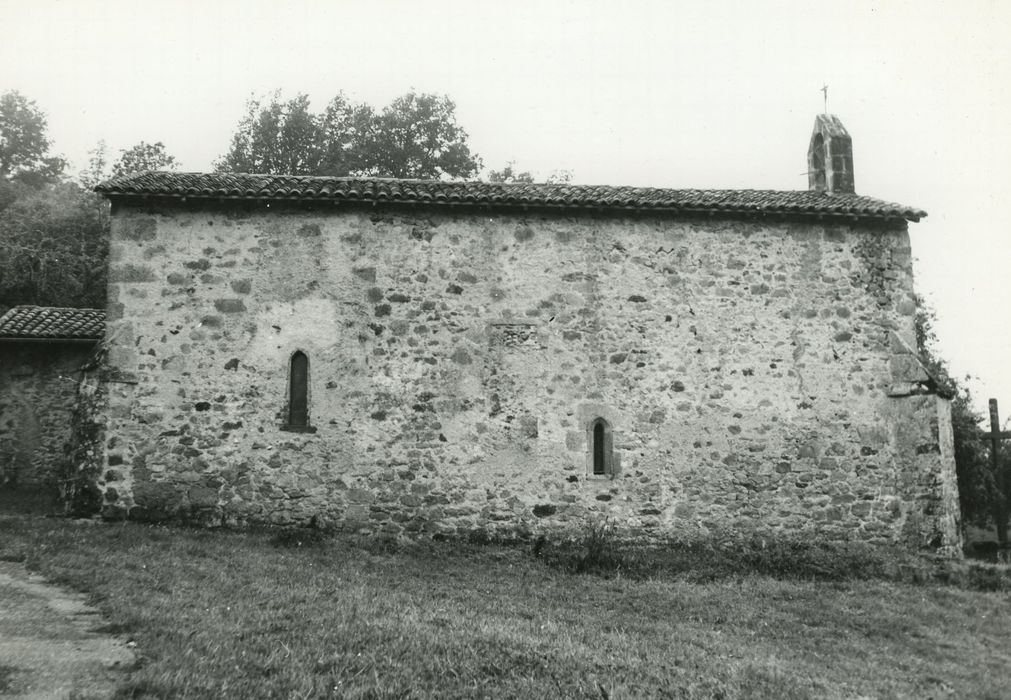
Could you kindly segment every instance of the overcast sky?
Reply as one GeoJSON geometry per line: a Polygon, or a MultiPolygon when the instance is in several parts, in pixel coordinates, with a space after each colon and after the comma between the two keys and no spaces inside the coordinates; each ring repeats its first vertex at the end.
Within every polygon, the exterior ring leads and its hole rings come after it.
{"type": "Polygon", "coordinates": [[[411,89],[450,95],[473,148],[491,169],[510,161],[543,177],[555,169],[570,169],[577,183],[703,188],[806,189],[806,150],[815,115],[823,110],[821,86],[829,84],[828,111],[839,115],[853,137],[857,192],[926,209],[929,218],[911,226],[917,286],[938,311],[942,351],[957,373],[978,375],[977,398],[998,397],[1011,416],[1011,302],[1006,276],[1011,258],[1011,230],[1006,211],[1011,175],[1011,3],[980,0],[735,2],[397,0],[343,1],[206,0],[114,1],[0,0],[5,25],[0,50],[0,91],[18,89],[47,113],[54,146],[80,171],[99,138],[115,153],[140,141],[162,141],[186,170],[205,171],[224,152],[249,96],[282,88],[287,97],[305,91],[320,108],[338,91],[379,107],[411,89]]]}

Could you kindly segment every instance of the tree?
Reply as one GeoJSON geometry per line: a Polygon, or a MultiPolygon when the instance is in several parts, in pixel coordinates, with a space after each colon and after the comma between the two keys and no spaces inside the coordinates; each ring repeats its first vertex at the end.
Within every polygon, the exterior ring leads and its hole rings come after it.
{"type": "Polygon", "coordinates": [[[177,167],[177,160],[167,153],[162,141],[152,144],[142,141],[130,148],[121,150],[119,159],[109,168],[108,151],[105,141],[101,139],[91,152],[87,167],[79,173],[78,179],[83,187],[90,190],[111,176],[119,176],[149,170],[171,170],[177,167]]]}
{"type": "Polygon", "coordinates": [[[373,113],[369,106],[352,103],[341,93],[334,97],[321,114],[312,114],[308,96],[302,93],[284,103],[276,91],[267,105],[253,98],[247,104],[247,113],[238,126],[229,151],[214,166],[221,171],[277,174],[346,176],[352,174],[362,174],[366,169],[362,146],[365,136],[372,127],[373,113]]]}
{"type": "MultiPolygon", "coordinates": [[[[491,171],[488,176],[489,182],[496,183],[524,183],[528,184],[536,182],[535,177],[528,171],[518,172],[515,168],[515,161],[508,161],[502,170],[498,171],[491,171]]],[[[548,177],[544,180],[545,184],[566,184],[572,181],[572,171],[565,169],[556,169],[551,172],[548,177]]]]}
{"type": "Polygon", "coordinates": [[[384,177],[428,179],[456,178],[465,179],[475,176],[481,167],[480,158],[472,154],[467,143],[468,134],[456,123],[454,102],[446,96],[411,92],[394,100],[376,119],[375,129],[369,134],[367,160],[373,175],[384,177]]]}
{"type": "MultiPolygon", "coordinates": [[[[49,155],[50,142],[46,133],[46,117],[33,102],[13,91],[0,95],[0,305],[33,304],[63,306],[104,306],[109,219],[107,203],[95,194],[75,184],[59,179],[65,167],[63,159],[49,155]]],[[[101,142],[92,157],[92,163],[82,176],[104,171],[105,147],[101,142]]]]}
{"type": "Polygon", "coordinates": [[[4,304],[32,304],[62,306],[105,307],[108,218],[108,208],[103,199],[73,183],[58,183],[45,186],[20,197],[0,213],[0,297],[4,304]]]}
{"type": "Polygon", "coordinates": [[[65,160],[49,154],[51,144],[47,134],[47,123],[45,115],[33,102],[14,90],[0,95],[0,181],[20,181],[27,184],[36,185],[57,180],[65,167],[65,160]]]}
{"type": "MultiPolygon", "coordinates": [[[[916,339],[921,358],[930,374],[937,382],[941,390],[952,395],[951,403],[954,452],[961,513],[965,521],[984,527],[990,523],[996,524],[1001,544],[1006,546],[1008,504],[1011,500],[1011,488],[1005,488],[1004,493],[998,487],[999,479],[992,469],[989,444],[979,438],[984,417],[972,408],[973,396],[966,385],[952,377],[946,362],[936,354],[935,312],[919,297],[915,321],[916,339]]],[[[1011,478],[1011,461],[1006,455],[1000,455],[1000,468],[1011,478]]],[[[1011,479],[1006,477],[1004,483],[1011,486],[1011,479]]]]}
{"type": "Polygon", "coordinates": [[[171,170],[176,168],[177,162],[175,158],[167,153],[164,144],[160,141],[152,144],[142,141],[131,148],[122,150],[119,160],[112,166],[112,173],[114,177],[142,171],[155,170],[171,170]]]}
{"type": "Polygon", "coordinates": [[[567,169],[556,169],[551,172],[546,180],[546,184],[567,184],[571,182],[573,175],[571,170],[567,169]]]}
{"type": "Polygon", "coordinates": [[[0,214],[9,206],[18,199],[33,190],[32,186],[18,180],[10,180],[0,179],[0,214]]]}
{"type": "Polygon", "coordinates": [[[247,113],[239,123],[228,152],[214,165],[220,171],[276,174],[437,178],[464,178],[476,175],[481,161],[469,152],[466,133],[455,123],[455,106],[448,98],[411,93],[395,100],[378,115],[369,105],[354,103],[339,92],[319,115],[311,112],[309,97],[303,93],[285,102],[276,91],[266,103],[252,98],[247,104],[247,113]]]}
{"type": "Polygon", "coordinates": [[[356,104],[349,102],[343,93],[339,93],[330,102],[321,116],[320,131],[320,140],[323,145],[321,158],[316,172],[320,175],[341,176],[357,175],[367,173],[369,166],[363,146],[374,127],[375,116],[373,108],[366,104],[356,104]]]}
{"type": "Polygon", "coordinates": [[[534,182],[534,177],[529,171],[517,172],[515,168],[515,161],[508,161],[501,171],[490,171],[488,178],[490,183],[523,183],[528,184],[534,182]]]}
{"type": "Polygon", "coordinates": [[[85,169],[79,173],[78,178],[82,186],[89,190],[92,189],[104,180],[108,178],[108,153],[106,144],[104,140],[99,140],[95,148],[90,151],[88,164],[85,169]]]}
{"type": "Polygon", "coordinates": [[[314,118],[308,111],[308,96],[301,94],[286,103],[279,102],[279,91],[276,91],[270,104],[265,106],[258,100],[251,98],[247,104],[247,114],[240,122],[233,137],[229,152],[215,164],[217,170],[230,172],[308,174],[316,167],[316,160],[308,154],[316,147],[316,132],[314,118]]]}

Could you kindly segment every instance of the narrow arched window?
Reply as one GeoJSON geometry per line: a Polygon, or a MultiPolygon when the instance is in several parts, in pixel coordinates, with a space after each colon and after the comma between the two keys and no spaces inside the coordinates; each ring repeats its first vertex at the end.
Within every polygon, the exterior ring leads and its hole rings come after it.
{"type": "Polygon", "coordinates": [[[611,425],[604,419],[599,417],[592,420],[587,426],[587,472],[592,475],[614,475],[618,471],[613,452],[613,439],[611,425]]]}
{"type": "Polygon", "coordinates": [[[292,356],[290,362],[290,374],[288,427],[296,430],[309,428],[308,394],[309,362],[306,354],[298,350],[292,356]]]}
{"type": "Polygon", "coordinates": [[[602,474],[606,473],[605,449],[605,436],[604,423],[598,422],[594,425],[593,434],[593,474],[602,474]]]}

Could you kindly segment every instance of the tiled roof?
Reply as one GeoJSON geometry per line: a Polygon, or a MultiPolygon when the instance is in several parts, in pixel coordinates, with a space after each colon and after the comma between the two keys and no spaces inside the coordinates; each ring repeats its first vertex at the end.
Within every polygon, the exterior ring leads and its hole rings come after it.
{"type": "Polygon", "coordinates": [[[147,171],[114,178],[96,186],[96,192],[115,197],[148,197],[350,203],[354,202],[432,205],[468,205],[509,208],[515,207],[650,211],[798,217],[833,217],[918,220],[927,214],[921,210],[864,196],[813,191],[726,190],[696,190],[584,185],[462,182],[217,173],[208,174],[147,171]]]}
{"type": "Polygon", "coordinates": [[[0,317],[0,339],[69,339],[98,340],[103,337],[105,328],[105,310],[31,306],[19,306],[10,309],[0,317]]]}

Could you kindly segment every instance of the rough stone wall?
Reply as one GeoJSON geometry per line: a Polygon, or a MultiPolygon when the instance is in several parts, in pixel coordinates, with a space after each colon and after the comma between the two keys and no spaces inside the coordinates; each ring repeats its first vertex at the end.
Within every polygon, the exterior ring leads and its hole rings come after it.
{"type": "Polygon", "coordinates": [[[68,344],[6,341],[0,344],[0,487],[56,488],[71,436],[71,422],[81,367],[94,346],[90,343],[76,343],[68,344]]]}
{"type": "Polygon", "coordinates": [[[960,515],[955,467],[950,402],[935,395],[918,395],[894,402],[895,411],[894,420],[896,444],[906,447],[898,457],[902,487],[899,495],[908,505],[902,536],[904,541],[935,549],[947,554],[959,556],[962,548],[960,515]]]}
{"type": "Polygon", "coordinates": [[[312,520],[346,529],[386,533],[458,534],[474,530],[517,534],[582,528],[603,517],[638,536],[734,536],[762,533],[938,546],[937,530],[949,541],[951,495],[921,472],[921,458],[932,458],[938,474],[947,469],[934,396],[923,396],[905,349],[912,344],[914,303],[907,231],[849,225],[361,210],[234,212],[118,207],[113,220],[109,360],[122,376],[108,387],[106,470],[100,481],[108,516],[185,517],[208,522],[298,524],[312,520]],[[310,433],[286,432],[289,358],[298,350],[309,356],[310,433]],[[602,417],[609,426],[612,474],[593,475],[591,422],[602,417]],[[928,513],[930,498],[947,505],[928,513]]]}
{"type": "Polygon", "coordinates": [[[106,388],[118,378],[118,373],[108,371],[106,364],[106,354],[104,345],[99,345],[83,367],[72,418],[70,448],[59,482],[59,495],[66,514],[77,516],[91,516],[101,511],[105,497],[115,493],[113,487],[107,488],[103,494],[98,485],[103,481],[106,463],[105,440],[105,421],[108,408],[106,388]]]}

